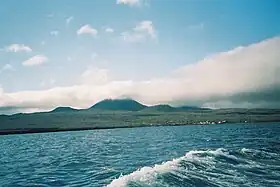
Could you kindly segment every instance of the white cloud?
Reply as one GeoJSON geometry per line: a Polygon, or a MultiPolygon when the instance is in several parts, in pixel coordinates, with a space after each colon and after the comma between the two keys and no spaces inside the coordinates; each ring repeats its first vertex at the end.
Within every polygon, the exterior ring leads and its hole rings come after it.
{"type": "Polygon", "coordinates": [[[9,52],[32,52],[32,49],[30,47],[23,44],[13,44],[9,45],[7,48],[6,46],[6,51],[9,52]]]}
{"type": "Polygon", "coordinates": [[[142,32],[147,33],[150,37],[155,38],[156,36],[156,32],[153,24],[152,21],[146,20],[144,21],[143,21],[139,23],[138,23],[134,29],[135,32],[142,32]]]}
{"type": "Polygon", "coordinates": [[[35,56],[34,56],[30,58],[22,63],[24,66],[38,66],[43,64],[47,62],[48,60],[48,58],[42,55],[37,55],[35,56]]]}
{"type": "Polygon", "coordinates": [[[280,45],[280,38],[276,37],[258,43],[247,46],[238,47],[229,51],[215,54],[193,64],[184,66],[174,71],[162,78],[157,78],[144,81],[130,81],[132,80],[120,81],[116,80],[108,70],[91,67],[86,70],[81,76],[80,82],[72,86],[64,87],[59,87],[38,91],[24,91],[9,93],[2,92],[0,101],[0,105],[5,106],[15,106],[29,109],[36,108],[45,109],[63,105],[68,106],[73,106],[79,108],[86,108],[99,101],[106,98],[116,98],[125,96],[134,98],[146,104],[167,103],[195,103],[199,105],[217,107],[244,107],[275,106],[280,107],[280,55],[279,51],[280,45]]]}
{"type": "Polygon", "coordinates": [[[74,18],[72,15],[70,18],[69,16],[66,20],[66,25],[69,25],[72,21],[74,18]]]}
{"type": "Polygon", "coordinates": [[[110,28],[106,28],[105,31],[105,32],[109,33],[113,33],[115,31],[113,29],[109,27],[110,28]]]}
{"type": "Polygon", "coordinates": [[[88,24],[83,26],[77,31],[77,35],[88,34],[89,34],[95,37],[97,36],[98,32],[97,30],[93,28],[88,24]]]}
{"type": "Polygon", "coordinates": [[[45,41],[41,41],[41,45],[45,45],[47,43],[45,41]]]}
{"type": "Polygon", "coordinates": [[[135,43],[136,42],[142,42],[148,39],[157,39],[157,33],[153,24],[152,21],[146,20],[138,23],[135,28],[132,29],[132,31],[127,31],[122,33],[121,36],[122,37],[124,41],[129,42],[135,43]]]}
{"type": "Polygon", "coordinates": [[[2,71],[9,71],[7,70],[11,71],[15,70],[13,66],[9,64],[5,64],[2,69],[2,71]]]}
{"type": "Polygon", "coordinates": [[[147,4],[147,1],[149,0],[117,0],[116,3],[118,4],[122,4],[132,6],[139,6],[147,4]]]}
{"type": "Polygon", "coordinates": [[[59,31],[55,30],[53,31],[52,32],[51,30],[50,35],[54,36],[58,36],[59,35],[59,31]]]}

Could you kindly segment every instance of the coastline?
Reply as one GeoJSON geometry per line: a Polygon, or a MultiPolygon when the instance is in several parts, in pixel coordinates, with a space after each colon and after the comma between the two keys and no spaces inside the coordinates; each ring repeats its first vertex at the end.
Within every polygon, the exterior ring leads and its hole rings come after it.
{"type": "Polygon", "coordinates": [[[50,132],[73,131],[104,129],[127,128],[142,127],[165,126],[199,125],[209,125],[238,124],[263,123],[280,122],[280,110],[270,109],[219,109],[215,110],[193,110],[182,112],[137,111],[113,111],[89,110],[57,112],[32,113],[28,114],[0,115],[0,135],[17,134],[41,133],[50,132]]]}
{"type": "Polygon", "coordinates": [[[267,124],[276,123],[280,123],[280,121],[271,121],[269,122],[264,122],[244,123],[238,123],[230,122],[232,123],[213,124],[165,124],[141,125],[121,126],[101,127],[93,127],[73,128],[40,128],[20,129],[14,129],[0,130],[0,136],[3,135],[7,135],[26,134],[35,134],[42,133],[61,132],[82,131],[93,130],[99,130],[112,129],[131,128],[151,127],[168,126],[191,126],[195,125],[202,126],[224,125],[233,124],[241,124],[246,125],[257,124],[261,124],[265,123],[267,124]]]}

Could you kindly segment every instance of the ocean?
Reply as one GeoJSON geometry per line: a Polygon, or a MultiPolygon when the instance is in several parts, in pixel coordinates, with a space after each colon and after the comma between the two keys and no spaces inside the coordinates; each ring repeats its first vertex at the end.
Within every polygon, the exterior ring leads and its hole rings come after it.
{"type": "Polygon", "coordinates": [[[28,186],[53,187],[58,186],[79,187],[202,187],[206,186],[217,187],[253,187],[280,187],[280,124],[272,123],[270,124],[233,124],[211,125],[168,126],[100,130],[30,134],[0,136],[0,186],[7,187],[28,186]]]}

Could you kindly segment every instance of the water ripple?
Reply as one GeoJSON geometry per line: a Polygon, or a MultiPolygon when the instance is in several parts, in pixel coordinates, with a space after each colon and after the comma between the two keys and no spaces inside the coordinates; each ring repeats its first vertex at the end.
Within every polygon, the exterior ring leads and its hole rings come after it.
{"type": "Polygon", "coordinates": [[[196,126],[165,127],[118,129],[89,131],[34,134],[0,136],[0,186],[10,187],[19,186],[72,186],[95,187],[111,186],[116,187],[127,186],[135,187],[206,186],[220,187],[229,186],[280,186],[279,180],[280,176],[280,124],[241,125],[233,124],[231,125],[196,126]]]}

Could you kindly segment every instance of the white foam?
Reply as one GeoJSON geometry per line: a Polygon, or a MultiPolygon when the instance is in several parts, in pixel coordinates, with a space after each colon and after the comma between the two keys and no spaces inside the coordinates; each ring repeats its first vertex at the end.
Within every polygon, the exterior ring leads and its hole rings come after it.
{"type": "MultiPolygon", "coordinates": [[[[117,179],[114,180],[108,185],[105,187],[127,187],[128,183],[133,181],[143,183],[150,185],[155,183],[158,175],[164,173],[180,171],[186,168],[182,168],[180,163],[183,161],[187,161],[196,162],[203,164],[207,164],[207,167],[215,167],[215,159],[219,156],[223,156],[234,159],[240,159],[231,154],[225,149],[220,148],[215,150],[195,150],[187,152],[185,156],[165,162],[161,164],[157,164],[152,167],[144,167],[137,170],[127,175],[121,176],[117,179]]],[[[254,162],[248,162],[247,160],[248,164],[242,165],[237,166],[240,167],[257,167],[261,168],[261,166],[254,162]]],[[[217,182],[215,178],[211,180],[213,180],[218,184],[229,186],[234,185],[228,181],[218,181],[217,182]]],[[[242,153],[246,153],[257,152],[259,151],[244,148],[239,151],[242,153]]],[[[236,170],[229,169],[228,172],[232,172],[232,176],[236,176],[236,170]]],[[[235,180],[239,180],[239,182],[246,181],[246,178],[240,177],[242,178],[235,178],[235,180]]],[[[184,172],[188,172],[187,168],[184,172]]],[[[231,178],[228,179],[232,180],[231,178]]]]}
{"type": "Polygon", "coordinates": [[[182,159],[183,161],[184,157],[181,157],[177,159],[173,159],[172,161],[168,161],[158,165],[156,165],[153,167],[144,167],[134,172],[127,175],[121,176],[117,179],[115,179],[106,187],[124,187],[131,181],[137,181],[141,182],[152,183],[156,177],[159,173],[164,173],[175,169],[178,168],[178,164],[182,159]]]}
{"type": "MultiPolygon", "coordinates": [[[[222,148],[219,148],[215,150],[197,151],[191,151],[187,153],[186,152],[186,156],[191,157],[193,157],[197,155],[197,154],[201,154],[205,153],[209,154],[209,156],[205,158],[209,158],[210,155],[217,156],[222,156],[233,159],[237,160],[238,158],[237,159],[234,155],[230,155],[228,151],[227,150],[222,148]]],[[[203,160],[205,160],[204,158],[203,160]]]]}
{"type": "Polygon", "coordinates": [[[261,150],[256,150],[244,148],[242,148],[241,151],[243,153],[259,154],[263,154],[269,156],[273,156],[274,157],[279,155],[276,153],[269,152],[261,150]]]}
{"type": "Polygon", "coordinates": [[[208,151],[211,153],[215,155],[219,155],[229,158],[236,160],[238,160],[238,158],[233,155],[230,155],[228,151],[222,148],[220,148],[214,151],[208,151]]]}
{"type": "Polygon", "coordinates": [[[179,169],[179,163],[184,160],[189,160],[201,162],[209,162],[211,158],[207,157],[198,157],[197,154],[210,153],[214,155],[221,154],[225,154],[227,153],[223,153],[224,149],[216,149],[218,150],[213,150],[201,151],[197,150],[186,152],[185,156],[175,159],[171,161],[164,162],[161,164],[156,165],[152,167],[145,167],[141,168],[134,172],[127,175],[121,176],[117,179],[115,179],[106,187],[125,187],[130,181],[134,181],[143,182],[150,184],[153,183],[156,178],[158,174],[165,173],[171,171],[173,171],[179,169]]]}
{"type": "Polygon", "coordinates": [[[252,149],[242,148],[241,151],[243,153],[253,152],[253,150],[252,149]]]}

